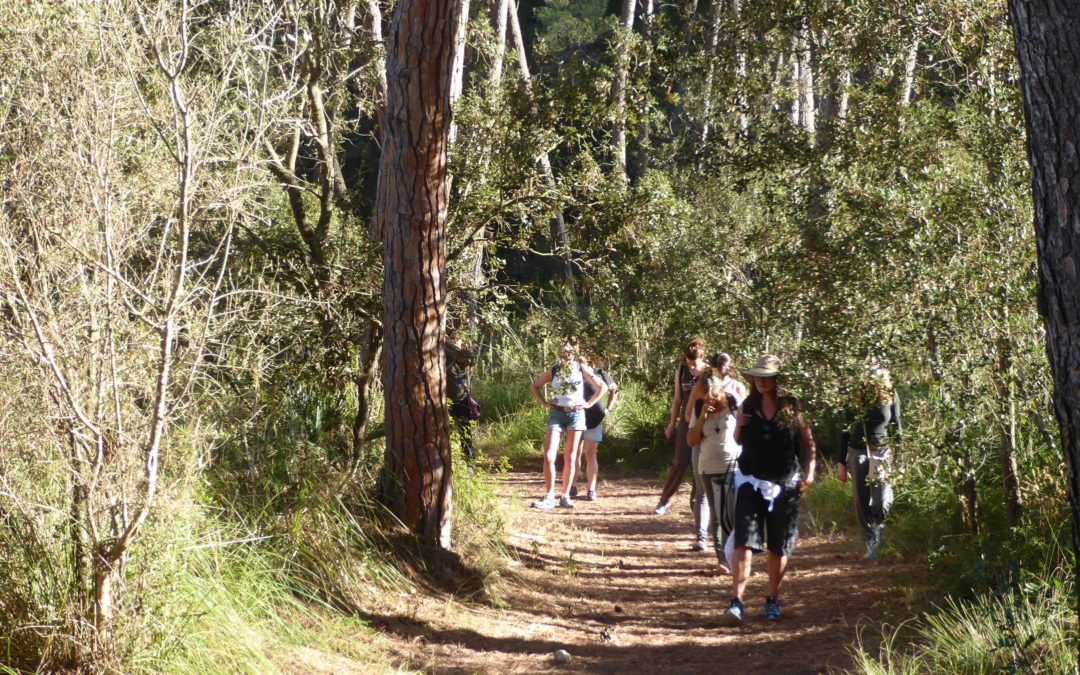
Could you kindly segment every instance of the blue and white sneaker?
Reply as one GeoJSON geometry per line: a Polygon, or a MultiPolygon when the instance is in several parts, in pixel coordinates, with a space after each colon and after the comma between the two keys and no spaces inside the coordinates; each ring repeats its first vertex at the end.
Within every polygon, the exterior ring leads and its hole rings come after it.
{"type": "Polygon", "coordinates": [[[744,620],[744,608],[743,603],[736,598],[733,598],[728,609],[721,615],[720,620],[721,625],[726,626],[738,626],[743,624],[744,620]]]}
{"type": "Polygon", "coordinates": [[[532,507],[536,509],[540,509],[547,510],[556,508],[557,502],[554,495],[547,495],[541,500],[532,502],[532,507]]]}
{"type": "Polygon", "coordinates": [[[558,503],[558,507],[561,508],[574,509],[575,505],[571,498],[567,496],[562,496],[558,503]]]}
{"type": "Polygon", "coordinates": [[[774,597],[766,597],[765,604],[765,619],[773,621],[778,621],[782,619],[782,613],[780,607],[780,601],[774,597]]]}
{"type": "Polygon", "coordinates": [[[654,515],[666,515],[670,507],[670,503],[659,503],[653,510],[654,515]]]}

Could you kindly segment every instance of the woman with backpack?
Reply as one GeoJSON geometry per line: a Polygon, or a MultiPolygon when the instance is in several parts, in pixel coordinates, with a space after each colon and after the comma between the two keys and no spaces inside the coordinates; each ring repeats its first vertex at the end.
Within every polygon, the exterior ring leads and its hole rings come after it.
{"type": "Polygon", "coordinates": [[[543,470],[546,492],[544,498],[533,502],[532,506],[538,509],[575,508],[570,494],[577,467],[580,435],[586,429],[585,410],[597,402],[607,391],[607,385],[596,376],[591,368],[579,360],[574,345],[567,342],[560,347],[557,362],[535,379],[531,386],[532,395],[549,411],[544,447],[544,461],[543,470]],[[559,441],[565,434],[563,481],[563,492],[561,498],[556,501],[555,490],[555,465],[559,441]],[[586,399],[584,389],[585,381],[590,382],[595,389],[592,397],[586,399]],[[549,383],[553,392],[552,398],[546,400],[542,393],[543,387],[549,383]]]}
{"type": "Polygon", "coordinates": [[[764,605],[765,619],[776,621],[782,618],[778,594],[788,560],[794,549],[798,535],[797,524],[800,500],[805,491],[815,480],[816,450],[811,431],[804,418],[796,398],[779,390],[780,361],[776,356],[766,355],[759,358],[754,368],[741,372],[753,378],[753,389],[736,412],[737,424],[733,438],[743,446],[737,464],[742,475],[736,482],[736,497],[734,525],[733,584],[734,596],[720,621],[726,625],[740,625],[744,619],[743,595],[750,570],[753,553],[767,550],[768,593],[764,605]]]}
{"type": "MultiPolygon", "coordinates": [[[[595,367],[594,375],[606,385],[608,398],[605,406],[602,398],[585,410],[586,428],[581,437],[582,451],[586,465],[587,488],[586,497],[587,501],[597,501],[596,489],[598,477],[598,445],[603,439],[603,421],[607,413],[614,405],[618,392],[618,387],[607,372],[601,366],[603,361],[597,354],[590,358],[585,356],[581,359],[583,364],[595,367]]],[[[595,393],[595,389],[587,379],[584,384],[585,398],[591,400],[595,393]]]]}

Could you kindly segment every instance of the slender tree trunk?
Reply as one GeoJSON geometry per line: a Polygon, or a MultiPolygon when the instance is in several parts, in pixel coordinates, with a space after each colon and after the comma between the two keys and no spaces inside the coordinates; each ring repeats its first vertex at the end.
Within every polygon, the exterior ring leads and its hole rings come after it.
{"type": "MultiPolygon", "coordinates": [[[[574,279],[571,254],[563,215],[560,211],[551,217],[549,222],[550,238],[552,250],[559,260],[559,274],[573,300],[574,294],[574,279]]],[[[517,53],[520,75],[527,92],[532,96],[532,84],[522,32],[518,15],[518,8],[514,6],[509,15],[509,22],[517,53]]],[[[544,181],[553,194],[557,189],[549,154],[544,149],[538,159],[544,181]]]]}
{"type": "Polygon", "coordinates": [[[737,92],[737,100],[739,109],[738,120],[740,131],[745,134],[749,131],[749,101],[747,92],[748,58],[744,36],[745,29],[743,23],[742,0],[732,0],[732,9],[738,28],[734,37],[736,45],[735,74],[737,92]]]}
{"type": "Polygon", "coordinates": [[[364,17],[365,26],[371,36],[373,42],[380,46],[380,51],[374,66],[377,79],[375,84],[374,105],[379,133],[379,138],[382,138],[385,132],[385,109],[388,85],[386,75],[384,41],[382,27],[382,13],[378,0],[367,0],[367,11],[364,17]]]}
{"type": "Polygon", "coordinates": [[[839,83],[839,100],[837,114],[838,118],[842,120],[846,119],[848,113],[850,102],[850,93],[853,81],[852,71],[846,70],[840,74],[839,83]]]}
{"type": "Polygon", "coordinates": [[[908,107],[913,99],[915,77],[920,41],[918,37],[914,37],[909,49],[905,63],[905,67],[901,105],[903,107],[908,107]]]}
{"type": "MultiPolygon", "coordinates": [[[[1075,37],[1080,34],[1080,4],[1053,0],[1008,0],[1021,74],[1021,86],[1025,108],[1029,158],[1031,163],[1039,280],[1038,287],[1039,308],[1045,322],[1047,351],[1054,382],[1054,402],[1061,433],[1064,458],[1067,465],[1072,514],[1074,552],[1080,557],[1080,380],[1080,190],[1080,156],[1077,152],[1076,134],[1080,124],[1080,46],[1075,37]]],[[[1080,568],[1074,570],[1076,591],[1080,594],[1080,568]]]]}
{"type": "MultiPolygon", "coordinates": [[[[462,293],[466,308],[466,323],[469,334],[475,336],[479,327],[479,289],[484,286],[483,264],[485,253],[486,228],[482,227],[476,232],[469,267],[470,288],[462,293]]],[[[506,48],[507,27],[510,4],[509,0],[492,0],[493,21],[497,42],[496,49],[487,83],[487,97],[490,104],[495,105],[498,100],[502,84],[502,77],[506,48]]],[[[487,146],[483,152],[482,167],[480,180],[485,182],[491,147],[487,146]]]]}
{"type": "Polygon", "coordinates": [[[721,23],[721,13],[720,0],[713,0],[710,9],[710,27],[706,50],[707,62],[703,95],[703,120],[700,139],[703,146],[707,142],[711,128],[713,112],[713,95],[719,38],[721,23]]]}
{"type": "MultiPolygon", "coordinates": [[[[630,155],[628,168],[628,172],[631,182],[635,182],[645,175],[649,165],[650,123],[647,115],[642,115],[638,125],[637,138],[634,144],[636,150],[630,155]]],[[[655,7],[654,0],[644,0],[642,20],[642,34],[651,51],[655,52],[655,45],[653,41],[653,22],[655,14],[655,7]]],[[[651,67],[644,79],[651,80],[651,67]]]]}
{"type": "MultiPolygon", "coordinates": [[[[999,429],[1000,435],[999,458],[1002,486],[1009,526],[1019,525],[1022,509],[1016,461],[1017,427],[1016,397],[1017,389],[1013,367],[1012,344],[1007,335],[1003,334],[998,338],[996,347],[997,357],[998,375],[995,379],[997,395],[995,415],[999,417],[999,429]]],[[[1001,326],[1008,326],[1009,318],[1006,292],[1001,290],[1001,305],[995,313],[1001,326]]]]}
{"type": "Polygon", "coordinates": [[[799,112],[797,121],[813,138],[817,127],[817,113],[815,83],[809,26],[804,19],[800,30],[794,41],[795,52],[793,59],[797,76],[796,87],[799,106],[799,112]]]}
{"type": "Polygon", "coordinates": [[[383,497],[393,512],[428,544],[448,550],[451,546],[452,469],[448,411],[445,397],[443,352],[445,311],[446,219],[450,184],[448,166],[452,120],[452,97],[461,0],[402,0],[395,10],[387,52],[387,94],[386,129],[377,203],[377,221],[384,237],[384,321],[383,375],[386,427],[386,469],[393,482],[383,481],[383,497]]]}
{"type": "Polygon", "coordinates": [[[495,95],[501,85],[504,62],[505,58],[508,20],[508,14],[510,10],[510,0],[492,0],[494,15],[494,26],[497,43],[495,55],[493,59],[491,71],[489,75],[488,86],[489,96],[495,95]]]}
{"type": "MultiPolygon", "coordinates": [[[[451,69],[450,98],[451,112],[455,107],[463,91],[464,81],[463,74],[464,68],[466,40],[470,0],[456,0],[459,4],[458,11],[460,16],[457,22],[457,27],[454,37],[454,52],[451,69]]],[[[455,144],[457,127],[451,114],[449,141],[451,154],[455,144]]]]}
{"type": "Polygon", "coordinates": [[[636,0],[622,0],[620,19],[621,33],[617,40],[617,54],[616,75],[613,87],[613,97],[615,116],[612,140],[612,153],[616,170],[625,179],[627,175],[626,106],[626,90],[628,81],[629,59],[628,49],[636,7],[636,0]]]}

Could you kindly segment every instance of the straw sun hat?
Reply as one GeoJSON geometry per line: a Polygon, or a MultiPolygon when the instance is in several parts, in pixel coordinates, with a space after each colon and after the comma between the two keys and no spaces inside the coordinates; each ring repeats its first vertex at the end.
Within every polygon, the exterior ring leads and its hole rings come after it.
{"type": "Polygon", "coordinates": [[[754,368],[739,371],[744,375],[760,377],[774,377],[780,374],[781,363],[778,357],[771,355],[762,355],[757,361],[754,368]]]}

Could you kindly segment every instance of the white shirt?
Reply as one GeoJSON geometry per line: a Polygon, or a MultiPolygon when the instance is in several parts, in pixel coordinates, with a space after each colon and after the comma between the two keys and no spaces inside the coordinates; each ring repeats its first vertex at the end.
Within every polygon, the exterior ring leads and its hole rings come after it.
{"type": "Polygon", "coordinates": [[[552,390],[555,394],[555,404],[564,407],[571,407],[585,404],[584,391],[584,379],[580,364],[576,361],[562,363],[557,366],[551,384],[552,390]]]}
{"type": "MultiPolygon", "coordinates": [[[[700,451],[697,468],[699,474],[721,474],[735,469],[736,460],[741,452],[741,447],[734,439],[734,433],[737,422],[732,410],[710,414],[701,425],[702,438],[699,445],[700,451]]],[[[690,427],[696,425],[699,416],[695,410],[691,418],[690,427]]]]}

